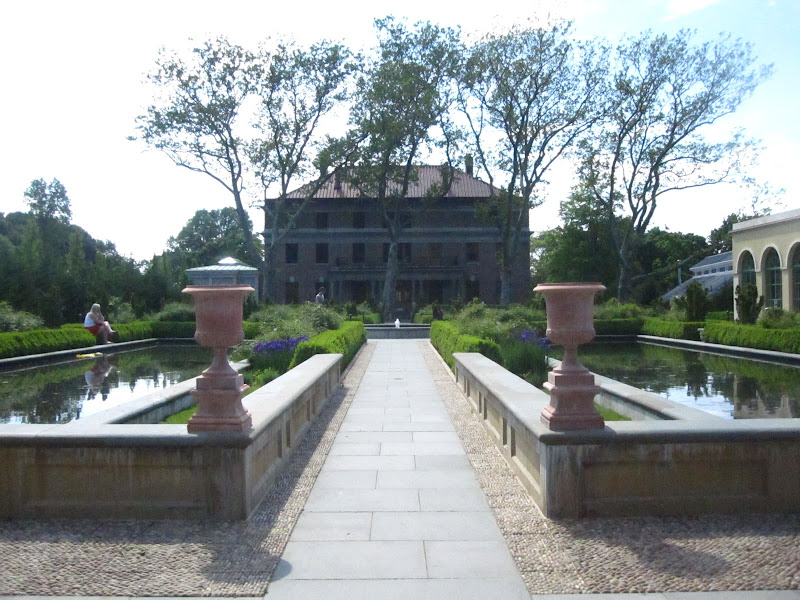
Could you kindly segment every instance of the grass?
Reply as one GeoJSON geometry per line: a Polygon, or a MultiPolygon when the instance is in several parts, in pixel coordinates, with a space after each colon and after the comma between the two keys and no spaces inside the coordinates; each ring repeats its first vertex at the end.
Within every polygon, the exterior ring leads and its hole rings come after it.
{"type": "Polygon", "coordinates": [[[161,422],[163,424],[187,424],[192,415],[196,412],[197,406],[195,405],[172,415],[168,417],[161,422]]]}
{"type": "Polygon", "coordinates": [[[595,408],[601,415],[605,421],[631,421],[631,419],[620,414],[610,409],[601,406],[595,403],[595,408]]]}

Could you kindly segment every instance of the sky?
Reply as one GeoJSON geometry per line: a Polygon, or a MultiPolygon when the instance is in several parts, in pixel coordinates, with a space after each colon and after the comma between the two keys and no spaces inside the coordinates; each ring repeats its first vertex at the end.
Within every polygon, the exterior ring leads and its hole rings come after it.
{"type": "MultiPolygon", "coordinates": [[[[286,3],[232,0],[223,3],[204,0],[142,0],[134,3],[30,0],[4,4],[0,11],[0,63],[4,82],[0,96],[0,114],[5,116],[0,147],[0,212],[28,211],[23,194],[33,180],[58,178],[71,199],[72,220],[96,239],[112,241],[121,255],[146,261],[166,249],[169,236],[176,236],[197,210],[233,206],[228,192],[208,177],[176,166],[166,156],[127,139],[135,133],[135,120],[151,102],[152,91],[144,82],[161,47],[180,50],[223,33],[232,42],[253,48],[266,37],[290,36],[304,45],[327,37],[357,47],[370,46],[374,36],[373,19],[390,15],[413,22],[423,20],[460,28],[466,34],[477,34],[546,15],[573,20],[578,36],[601,36],[613,41],[646,30],[671,33],[683,28],[696,29],[700,38],[712,38],[724,30],[753,44],[760,63],[773,63],[774,75],[723,124],[724,129],[740,127],[763,144],[760,164],[749,174],[774,189],[786,190],[773,212],[800,208],[800,187],[795,172],[800,164],[800,123],[795,106],[800,95],[800,0],[495,0],[474,5],[448,0],[405,0],[402,4],[360,1],[286,3]]],[[[749,209],[751,192],[727,184],[663,196],[653,224],[670,230],[707,236],[728,214],[749,209]]],[[[573,183],[571,169],[566,166],[550,174],[545,203],[531,212],[531,230],[542,231],[559,225],[558,208],[573,183]]],[[[250,214],[258,230],[264,218],[255,210],[250,214]]]]}

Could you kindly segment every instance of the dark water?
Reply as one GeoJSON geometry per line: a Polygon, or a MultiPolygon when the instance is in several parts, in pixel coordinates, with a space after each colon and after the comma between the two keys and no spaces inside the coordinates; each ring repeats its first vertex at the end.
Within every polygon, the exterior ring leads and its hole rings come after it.
{"type": "Polygon", "coordinates": [[[595,343],[579,348],[579,357],[582,363],[593,372],[660,395],[672,401],[727,418],[800,418],[800,367],[789,366],[642,343],[595,343]]]}
{"type": "Polygon", "coordinates": [[[10,372],[0,372],[0,423],[65,423],[96,413],[170,386],[198,375],[211,364],[212,353],[210,349],[189,345],[159,346],[108,354],[98,358],[77,359],[66,363],[10,372]]]}

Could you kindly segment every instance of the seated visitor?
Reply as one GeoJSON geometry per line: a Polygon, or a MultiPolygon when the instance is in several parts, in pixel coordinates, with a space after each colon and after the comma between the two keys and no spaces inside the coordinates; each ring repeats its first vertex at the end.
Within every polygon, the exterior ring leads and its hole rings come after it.
{"type": "Polygon", "coordinates": [[[109,336],[116,333],[102,315],[100,305],[96,303],[92,305],[90,312],[87,313],[84,322],[84,327],[97,338],[98,334],[102,339],[102,343],[106,344],[111,343],[109,336]]]}

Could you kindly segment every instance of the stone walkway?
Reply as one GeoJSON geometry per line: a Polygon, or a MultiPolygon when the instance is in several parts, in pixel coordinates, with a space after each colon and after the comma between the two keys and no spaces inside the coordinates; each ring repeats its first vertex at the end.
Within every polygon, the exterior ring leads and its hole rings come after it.
{"type": "Polygon", "coordinates": [[[210,596],[325,599],[396,598],[562,598],[561,594],[613,594],[627,600],[800,599],[800,592],[755,592],[751,590],[798,590],[800,586],[800,517],[796,515],[762,515],[548,521],[541,516],[471,413],[451,376],[427,341],[386,340],[365,345],[345,377],[343,387],[327,405],[268,498],[248,521],[241,523],[62,521],[9,521],[0,525],[0,595],[123,596],[210,596]],[[739,595],[716,590],[750,590],[739,595]]]}

